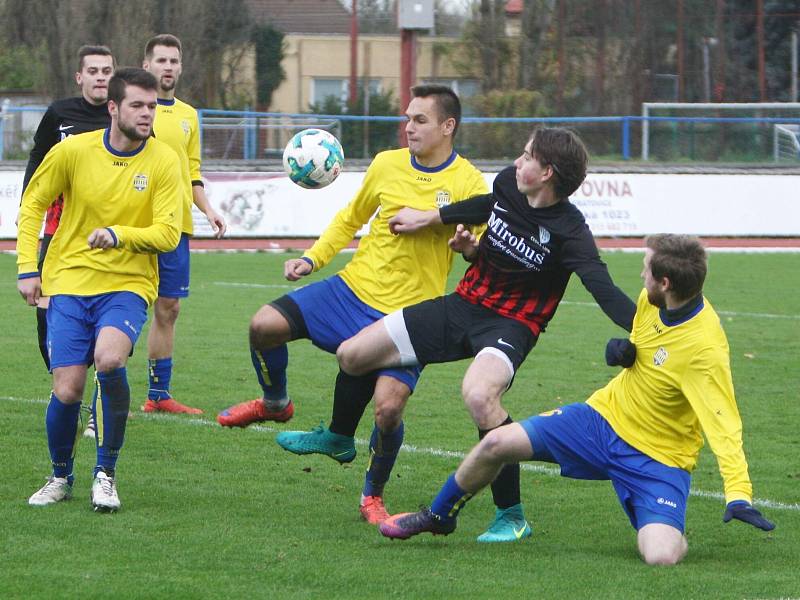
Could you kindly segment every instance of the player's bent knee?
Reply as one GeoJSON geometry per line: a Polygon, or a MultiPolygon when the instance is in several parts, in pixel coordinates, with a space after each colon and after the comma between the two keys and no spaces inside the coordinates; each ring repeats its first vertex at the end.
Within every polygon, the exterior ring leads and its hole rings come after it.
{"type": "Polygon", "coordinates": [[[180,311],[180,301],[176,298],[171,298],[159,297],[156,301],[154,307],[154,318],[163,324],[173,324],[177,321],[180,311]]]}
{"type": "Polygon", "coordinates": [[[97,372],[106,372],[121,368],[125,366],[127,361],[127,356],[119,352],[112,350],[107,350],[100,352],[96,352],[94,358],[94,362],[97,372]]]}
{"type": "Polygon", "coordinates": [[[251,346],[264,350],[278,346],[291,340],[291,328],[287,320],[283,315],[270,305],[265,305],[252,317],[249,328],[250,340],[251,346]]]}
{"type": "Polygon", "coordinates": [[[499,429],[494,429],[487,434],[481,441],[478,446],[478,452],[480,456],[493,462],[509,462],[516,459],[513,455],[513,447],[509,442],[503,430],[499,429]]]}
{"type": "Polygon", "coordinates": [[[83,391],[83,386],[70,382],[58,383],[54,382],[53,389],[54,394],[62,404],[73,404],[82,401],[83,391]]]}
{"type": "Polygon", "coordinates": [[[378,427],[382,432],[387,433],[395,430],[400,425],[405,405],[411,394],[411,390],[407,384],[391,376],[378,376],[376,383],[374,395],[375,407],[375,420],[378,427]]]}
{"type": "Polygon", "coordinates": [[[481,388],[462,389],[463,400],[474,420],[478,425],[484,428],[494,427],[498,423],[487,423],[499,405],[500,401],[499,396],[494,395],[481,388]]]}
{"type": "Polygon", "coordinates": [[[669,525],[658,523],[652,523],[640,528],[638,535],[638,543],[639,551],[645,563],[651,565],[671,566],[676,564],[682,560],[688,549],[686,539],[679,530],[669,525]]]}
{"type": "Polygon", "coordinates": [[[359,350],[359,344],[352,339],[343,341],[337,349],[336,356],[341,369],[349,375],[358,376],[364,375],[369,372],[369,368],[365,368],[365,362],[362,357],[363,353],[359,350]]]}

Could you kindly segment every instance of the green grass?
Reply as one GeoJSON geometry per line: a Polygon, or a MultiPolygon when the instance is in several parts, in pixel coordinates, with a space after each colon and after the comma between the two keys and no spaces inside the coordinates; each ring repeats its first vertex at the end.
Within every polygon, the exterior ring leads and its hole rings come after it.
{"type": "MultiPolygon", "coordinates": [[[[516,545],[479,545],[473,540],[491,520],[491,495],[478,495],[461,515],[458,532],[446,538],[423,536],[407,542],[390,542],[359,520],[357,509],[371,419],[361,422],[356,462],[343,467],[326,458],[286,454],[274,443],[275,431],[311,427],[329,418],[336,359],[301,341],[290,345],[290,391],[298,412],[289,424],[225,431],[213,422],[217,410],[258,395],[247,346],[247,323],[259,306],[285,292],[281,266],[287,255],[257,254],[194,254],[192,295],[183,305],[178,327],[173,392],[177,398],[207,411],[201,418],[145,415],[138,411],[146,392],[146,331],[128,366],[135,416],[130,420],[117,478],[123,509],[113,516],[92,513],[88,500],[94,448],[83,439],[76,463],[75,499],[43,510],[26,506],[27,497],[41,485],[50,468],[43,426],[50,383],[35,345],[35,316],[14,290],[14,256],[0,255],[6,283],[0,289],[4,309],[0,377],[0,449],[5,473],[0,481],[1,536],[0,593],[1,598],[111,597],[136,598],[359,598],[774,598],[800,596],[800,461],[798,359],[800,352],[800,299],[797,294],[796,254],[712,254],[706,293],[721,314],[727,332],[751,478],[763,512],[778,524],[770,535],[739,522],[722,524],[721,482],[713,455],[705,448],[692,483],[696,494],[689,501],[687,527],[690,549],[685,562],[673,569],[645,567],[637,557],[634,534],[608,483],[565,480],[536,464],[522,472],[522,498],[534,527],[534,538],[516,545]],[[224,284],[237,283],[272,287],[243,287],[224,284]]],[[[555,319],[519,373],[503,403],[519,419],[566,402],[581,401],[616,372],[602,362],[605,339],[622,334],[593,303],[575,279],[555,319]]],[[[465,452],[475,443],[476,431],[460,400],[459,384],[467,362],[428,367],[406,412],[406,443],[415,448],[402,452],[386,494],[389,511],[411,510],[429,501],[459,460],[435,451],[465,452]]],[[[633,297],[638,293],[641,254],[606,254],[616,282],[633,297]]],[[[331,274],[349,258],[343,256],[323,274],[331,274]]],[[[463,268],[457,264],[451,287],[463,268]]]]}

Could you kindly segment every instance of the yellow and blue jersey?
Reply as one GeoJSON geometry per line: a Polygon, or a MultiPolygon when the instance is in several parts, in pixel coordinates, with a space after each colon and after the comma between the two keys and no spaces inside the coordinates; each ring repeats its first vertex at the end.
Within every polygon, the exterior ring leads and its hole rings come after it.
{"type": "Polygon", "coordinates": [[[37,244],[43,216],[52,199],[63,193],[64,207],[60,225],[52,239],[42,271],[42,292],[48,296],[63,294],[87,296],[119,291],[134,292],[150,303],[156,296],[158,274],[156,253],[174,250],[180,239],[182,186],[180,182],[178,157],[165,143],[149,138],[134,152],[118,152],[109,145],[107,129],[71,136],[54,146],[37,169],[25,191],[20,209],[17,248],[19,274],[37,272],[37,244]],[[96,228],[110,228],[117,241],[117,246],[106,250],[89,248],[87,239],[96,228]]]}
{"type": "Polygon", "coordinates": [[[320,269],[351,241],[364,224],[374,215],[368,234],[361,239],[357,253],[339,275],[363,303],[384,313],[389,313],[409,305],[444,294],[447,276],[453,262],[453,254],[447,243],[455,230],[454,225],[440,225],[425,228],[412,234],[395,235],[390,232],[387,221],[404,207],[426,210],[436,209],[473,196],[487,193],[488,189],[482,174],[468,161],[454,152],[444,164],[431,170],[417,165],[407,148],[382,152],[377,155],[368,169],[359,192],[348,205],[338,212],[329,226],[306,255],[313,260],[315,269],[320,269]]]}
{"type": "Polygon", "coordinates": [[[625,369],[603,388],[594,393],[587,402],[607,420],[618,435],[630,445],[662,463],[691,472],[696,465],[704,434],[717,459],[724,484],[726,502],[737,500],[752,501],[752,489],[742,443],[742,424],[735,399],[731,373],[728,343],[717,314],[705,297],[693,313],[672,323],[665,322],[659,309],[649,303],[644,290],[638,299],[631,340],[636,346],[636,360],[633,366],[625,369]]]}
{"type": "Polygon", "coordinates": [[[169,100],[159,98],[154,125],[154,133],[156,138],[168,144],[176,153],[180,159],[181,181],[184,188],[184,200],[182,214],[182,232],[192,235],[193,231],[192,211],[193,201],[192,185],[201,182],[201,167],[199,122],[196,110],[188,104],[183,102],[176,98],[169,100]]]}

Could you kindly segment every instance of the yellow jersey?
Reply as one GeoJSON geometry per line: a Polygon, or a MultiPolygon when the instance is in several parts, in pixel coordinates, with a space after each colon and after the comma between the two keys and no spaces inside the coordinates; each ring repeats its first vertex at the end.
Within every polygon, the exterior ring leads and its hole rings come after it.
{"type": "Polygon", "coordinates": [[[37,272],[37,244],[43,216],[52,199],[63,193],[64,206],[60,224],[51,242],[42,271],[42,291],[47,296],[62,294],[86,296],[118,291],[128,291],[138,294],[150,304],[156,297],[158,280],[157,253],[174,250],[180,239],[180,200],[181,188],[178,156],[166,144],[152,138],[145,140],[140,148],[132,152],[118,152],[109,146],[108,129],[70,136],[52,148],[36,171],[24,193],[19,215],[17,249],[19,274],[37,272]],[[118,246],[106,250],[89,248],[87,239],[96,228],[111,228],[118,246]]]}
{"type": "Polygon", "coordinates": [[[455,153],[440,167],[429,169],[417,165],[405,148],[378,153],[369,167],[359,192],[347,206],[340,210],[322,235],[305,255],[313,260],[315,270],[322,268],[353,239],[356,233],[374,215],[368,234],[361,239],[357,252],[340,274],[344,281],[364,303],[384,313],[389,313],[409,305],[441,295],[445,292],[446,279],[453,261],[453,253],[446,242],[455,232],[455,225],[440,225],[425,228],[412,234],[395,235],[390,232],[387,221],[403,207],[430,210],[488,192],[488,187],[481,173],[467,160],[455,153]]]}
{"type": "Polygon", "coordinates": [[[193,234],[193,224],[192,215],[193,197],[192,186],[197,183],[202,184],[200,165],[201,167],[199,124],[197,113],[194,108],[176,98],[169,100],[159,98],[154,125],[154,133],[156,138],[166,143],[175,151],[179,158],[182,178],[182,184],[185,188],[184,204],[182,214],[182,233],[193,234]]]}
{"type": "Polygon", "coordinates": [[[695,313],[670,325],[663,322],[659,309],[649,303],[644,290],[639,297],[630,340],[636,345],[636,360],[632,367],[624,369],[604,388],[594,393],[587,402],[603,416],[622,439],[642,452],[667,465],[693,471],[705,436],[716,457],[724,483],[726,502],[737,500],[752,501],[752,489],[742,443],[742,424],[735,399],[731,373],[728,343],[717,314],[705,297],[695,313]]]}

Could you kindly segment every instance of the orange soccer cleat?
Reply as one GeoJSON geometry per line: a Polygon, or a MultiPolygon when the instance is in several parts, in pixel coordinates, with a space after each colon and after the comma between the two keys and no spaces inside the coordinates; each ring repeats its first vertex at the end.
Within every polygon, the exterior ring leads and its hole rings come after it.
{"type": "Polygon", "coordinates": [[[285,422],[290,420],[294,413],[293,403],[290,401],[283,409],[275,411],[269,410],[261,399],[256,399],[251,401],[240,403],[230,407],[222,412],[217,416],[217,420],[220,425],[227,427],[246,427],[252,423],[267,421],[285,422]]]}
{"type": "Polygon", "coordinates": [[[184,405],[171,398],[156,401],[148,398],[142,407],[142,411],[149,413],[156,412],[164,412],[180,414],[203,414],[202,410],[184,405]]]}

